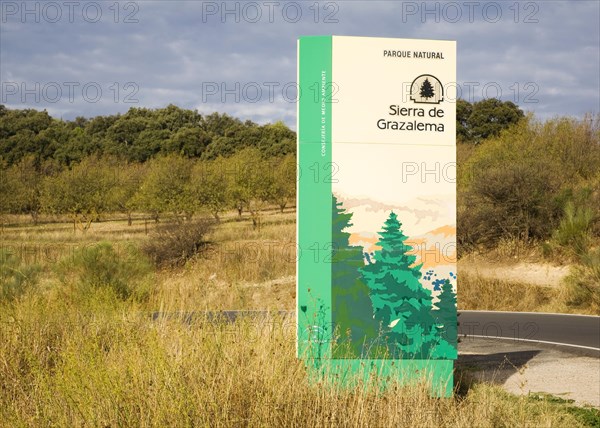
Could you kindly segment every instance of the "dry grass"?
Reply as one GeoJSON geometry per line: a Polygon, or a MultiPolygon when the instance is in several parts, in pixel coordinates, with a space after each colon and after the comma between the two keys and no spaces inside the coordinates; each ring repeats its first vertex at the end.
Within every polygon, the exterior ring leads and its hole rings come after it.
{"type": "Polygon", "coordinates": [[[523,311],[541,311],[550,305],[553,298],[556,294],[556,290],[549,287],[512,282],[496,279],[490,279],[461,273],[458,284],[459,294],[458,304],[460,309],[471,310],[500,310],[523,311]]]}
{"type": "MultiPolygon", "coordinates": [[[[155,309],[186,310],[211,309],[293,309],[295,305],[295,212],[288,209],[284,215],[272,210],[263,215],[261,230],[254,229],[246,213],[240,220],[233,211],[223,216],[222,220],[206,238],[211,244],[182,268],[158,270],[156,292],[152,294],[150,305],[155,309]]],[[[93,223],[88,231],[73,230],[72,223],[44,223],[34,227],[25,216],[19,217],[13,216],[11,226],[2,228],[0,246],[18,257],[26,264],[37,264],[47,271],[43,282],[53,279],[56,265],[99,242],[110,241],[118,252],[125,251],[130,246],[142,246],[151,239],[156,229],[167,222],[156,223],[142,219],[134,220],[133,225],[128,226],[126,219],[93,223]]]]}
{"type": "MultiPolygon", "coordinates": [[[[425,385],[405,387],[393,383],[386,391],[361,387],[343,389],[310,381],[305,365],[295,357],[295,326],[282,320],[248,320],[234,324],[167,318],[153,321],[150,315],[154,310],[170,311],[213,309],[290,309],[294,308],[295,228],[293,213],[264,214],[262,230],[254,230],[247,218],[240,222],[231,214],[211,234],[212,250],[196,257],[183,267],[158,271],[148,301],[116,299],[109,289],[100,287],[83,294],[75,291],[77,285],[59,280],[55,259],[42,259],[40,285],[28,288],[16,299],[0,302],[0,427],[75,426],[261,426],[446,426],[459,427],[532,426],[578,427],[584,425],[563,405],[511,395],[494,386],[484,384],[462,385],[453,399],[430,398],[425,385]]],[[[130,227],[123,221],[94,224],[86,234],[74,233],[69,225],[47,224],[36,228],[19,225],[3,229],[2,245],[87,245],[109,239],[116,249],[124,245],[141,245],[147,238],[143,222],[130,227]]],[[[461,284],[461,305],[468,301],[469,279],[461,284]]],[[[472,284],[473,290],[482,284],[472,284]]]]}
{"type": "Polygon", "coordinates": [[[462,273],[459,278],[458,287],[458,303],[459,309],[468,310],[515,311],[534,312],[571,313],[598,315],[597,306],[584,304],[580,305],[573,305],[570,301],[569,287],[563,286],[557,288],[509,281],[493,278],[484,278],[480,276],[462,273]]]}
{"type": "Polygon", "coordinates": [[[28,218],[23,216],[18,218],[14,216],[12,225],[8,226],[4,225],[0,230],[0,248],[20,258],[26,264],[36,264],[51,272],[55,265],[66,258],[72,257],[79,252],[102,241],[109,241],[118,249],[123,249],[129,246],[138,246],[141,241],[148,238],[146,232],[150,233],[157,226],[152,222],[147,222],[143,220],[135,220],[132,226],[128,226],[126,220],[116,220],[93,223],[88,231],[74,230],[72,223],[56,222],[48,222],[33,226],[28,222],[28,218]]]}
{"type": "Polygon", "coordinates": [[[254,229],[249,221],[239,221],[234,217],[220,223],[207,238],[210,243],[207,249],[192,260],[182,269],[160,271],[157,291],[152,298],[151,305],[162,310],[237,309],[295,309],[295,268],[296,264],[295,228],[294,213],[264,215],[261,230],[254,229]]]}
{"type": "Polygon", "coordinates": [[[294,328],[281,320],[261,323],[257,320],[234,324],[208,323],[201,319],[187,323],[177,319],[162,319],[155,321],[140,315],[139,308],[128,304],[109,305],[101,296],[79,311],[66,296],[50,295],[44,298],[33,296],[2,312],[1,318],[3,346],[0,350],[0,376],[2,383],[0,402],[0,426],[137,426],[368,426],[469,427],[524,426],[573,427],[584,426],[563,408],[544,401],[534,401],[509,395],[497,387],[476,383],[466,394],[450,399],[431,399],[424,386],[401,387],[393,384],[384,392],[360,386],[346,390],[310,381],[305,366],[295,358],[294,328]]]}

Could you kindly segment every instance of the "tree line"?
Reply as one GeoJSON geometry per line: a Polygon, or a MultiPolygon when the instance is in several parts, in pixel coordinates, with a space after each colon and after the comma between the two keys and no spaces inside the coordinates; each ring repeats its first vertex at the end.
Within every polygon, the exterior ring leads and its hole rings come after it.
{"type": "Polygon", "coordinates": [[[47,112],[30,109],[8,109],[0,104],[0,157],[10,165],[18,163],[21,159],[33,155],[39,163],[51,159],[64,166],[69,166],[93,155],[114,157],[126,162],[145,162],[156,156],[175,154],[185,158],[215,159],[220,156],[229,156],[246,147],[255,147],[266,157],[276,157],[294,153],[296,149],[296,134],[281,122],[261,126],[251,121],[243,122],[226,114],[217,113],[202,115],[194,110],[183,109],[174,105],[158,109],[132,108],[124,114],[101,116],[90,118],[79,117],[70,121],[53,118],[47,112]]]}
{"type": "Polygon", "coordinates": [[[89,156],[70,167],[65,167],[52,160],[47,160],[37,166],[38,159],[33,155],[28,155],[9,167],[5,162],[0,169],[0,213],[29,214],[35,224],[41,213],[70,216],[75,225],[86,231],[92,222],[106,214],[120,212],[126,214],[131,225],[133,212],[143,212],[151,215],[156,221],[167,215],[178,221],[189,219],[197,212],[209,213],[218,221],[224,211],[236,209],[240,217],[244,211],[249,213],[255,227],[260,227],[261,211],[268,205],[277,205],[281,211],[296,198],[296,162],[294,154],[266,158],[257,147],[248,147],[227,158],[219,156],[215,159],[192,159],[177,154],[159,155],[146,162],[127,162],[114,157],[89,156]]]}
{"type": "MultiPolygon", "coordinates": [[[[260,125],[218,113],[206,115],[172,105],[160,109],[131,108],[127,113],[66,121],[53,118],[45,111],[8,109],[0,104],[0,213],[27,213],[36,222],[40,213],[69,214],[83,226],[107,212],[145,212],[157,219],[167,213],[178,219],[188,218],[196,212],[205,211],[218,218],[225,209],[249,212],[257,226],[260,220],[260,210],[270,203],[285,207],[295,197],[295,133],[282,123],[260,125]]],[[[553,236],[570,214],[583,233],[597,234],[600,227],[600,175],[600,120],[597,115],[579,119],[560,117],[542,122],[525,113],[515,104],[494,99],[476,102],[457,100],[458,182],[458,238],[462,248],[495,245],[503,239],[546,240],[553,236]]]]}
{"type": "MultiPolygon", "coordinates": [[[[15,164],[25,157],[34,156],[38,164],[51,159],[60,165],[67,166],[80,162],[88,156],[106,156],[129,162],[145,162],[157,156],[173,154],[188,158],[198,158],[207,160],[230,156],[239,150],[249,147],[257,148],[265,157],[278,157],[295,153],[296,134],[281,122],[259,125],[249,120],[243,121],[225,114],[215,113],[203,115],[194,110],[183,109],[174,105],[156,109],[132,108],[124,114],[101,116],[90,118],[78,117],[73,120],[54,119],[46,112],[33,109],[9,109],[0,104],[0,157],[9,165],[15,164]]],[[[494,99],[488,99],[473,103],[463,100],[457,100],[457,137],[460,142],[476,143],[498,133],[523,118],[523,113],[515,104],[494,99]]]]}

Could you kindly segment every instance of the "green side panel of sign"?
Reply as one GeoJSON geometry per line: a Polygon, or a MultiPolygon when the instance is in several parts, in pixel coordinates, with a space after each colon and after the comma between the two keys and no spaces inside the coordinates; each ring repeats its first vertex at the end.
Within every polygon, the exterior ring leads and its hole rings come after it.
{"type": "Polygon", "coordinates": [[[297,351],[298,357],[312,360],[331,357],[330,340],[332,335],[331,316],[331,232],[332,228],[331,201],[331,108],[332,36],[302,37],[298,43],[299,54],[298,77],[298,154],[299,172],[297,225],[298,229],[297,282],[297,351]]]}

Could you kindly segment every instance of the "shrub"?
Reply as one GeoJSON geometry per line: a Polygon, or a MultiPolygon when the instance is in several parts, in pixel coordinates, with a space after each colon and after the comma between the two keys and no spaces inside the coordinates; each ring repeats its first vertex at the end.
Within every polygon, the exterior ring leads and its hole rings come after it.
{"type": "Polygon", "coordinates": [[[148,242],[143,245],[142,250],[158,267],[171,267],[185,264],[185,262],[205,248],[208,243],[205,239],[206,234],[209,232],[214,222],[206,219],[202,219],[194,221],[168,224],[159,226],[150,238],[148,242]]]}
{"type": "Polygon", "coordinates": [[[553,234],[553,241],[556,245],[566,248],[575,255],[584,255],[592,241],[592,227],[594,218],[594,214],[592,208],[587,206],[576,206],[573,202],[568,202],[565,206],[563,218],[562,218],[558,227],[553,234]]]}
{"type": "Polygon", "coordinates": [[[60,262],[57,269],[59,277],[63,282],[72,285],[80,292],[87,293],[99,290],[112,292],[118,299],[123,300],[131,298],[142,300],[148,297],[148,291],[149,278],[152,268],[148,260],[133,247],[129,246],[117,251],[109,242],[102,242],[93,246],[80,249],[68,258],[60,262]]]}
{"type": "Polygon", "coordinates": [[[573,266],[569,275],[565,280],[566,286],[564,289],[564,295],[565,303],[570,306],[585,307],[589,308],[595,314],[600,315],[600,247],[581,256],[581,264],[573,266]]]}
{"type": "Polygon", "coordinates": [[[474,181],[461,200],[463,207],[458,211],[461,215],[459,227],[460,238],[467,243],[480,243],[493,246],[502,238],[541,239],[550,235],[560,213],[560,208],[553,196],[558,190],[558,182],[549,170],[544,171],[544,167],[529,159],[516,161],[510,164],[482,167],[483,174],[474,181]]]}
{"type": "Polygon", "coordinates": [[[19,257],[5,249],[0,248],[0,302],[11,302],[23,295],[27,290],[37,285],[40,268],[38,265],[31,265],[23,264],[19,257]]]}
{"type": "Polygon", "coordinates": [[[585,236],[586,231],[594,227],[593,220],[597,215],[585,210],[585,206],[594,207],[593,202],[598,199],[596,175],[600,167],[600,116],[594,119],[590,117],[580,120],[562,118],[550,120],[544,123],[537,122],[530,117],[503,131],[498,136],[482,142],[459,168],[458,195],[458,240],[461,245],[470,248],[481,244],[491,247],[504,238],[516,238],[524,241],[549,239],[558,228],[562,230],[556,238],[572,245],[580,245],[576,241],[585,236]],[[575,208],[565,208],[569,200],[575,204],[575,208]]]}

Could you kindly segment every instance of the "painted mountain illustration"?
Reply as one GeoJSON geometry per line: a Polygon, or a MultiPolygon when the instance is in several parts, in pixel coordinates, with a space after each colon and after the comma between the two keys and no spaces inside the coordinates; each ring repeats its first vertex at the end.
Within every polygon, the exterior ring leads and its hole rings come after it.
{"type": "Polygon", "coordinates": [[[415,198],[403,204],[397,204],[385,203],[368,198],[354,198],[336,194],[337,198],[349,212],[352,212],[352,224],[347,230],[350,234],[349,241],[351,245],[362,247],[367,256],[380,248],[376,245],[380,237],[377,232],[392,211],[396,213],[402,220],[402,228],[407,237],[406,244],[412,247],[411,254],[416,256],[416,263],[421,265],[421,271],[425,278],[427,272],[434,269],[438,275],[451,278],[456,268],[456,233],[454,203],[454,198],[446,196],[426,197],[415,198]]]}
{"type": "Polygon", "coordinates": [[[349,197],[338,191],[334,191],[339,201],[343,203],[347,210],[353,212],[353,223],[350,232],[367,236],[374,233],[379,225],[384,221],[392,210],[403,220],[403,227],[408,236],[414,237],[421,236],[445,226],[456,227],[455,199],[454,195],[437,195],[417,197],[404,201],[391,203],[374,200],[369,198],[349,197]]]}

